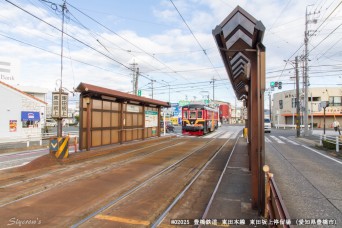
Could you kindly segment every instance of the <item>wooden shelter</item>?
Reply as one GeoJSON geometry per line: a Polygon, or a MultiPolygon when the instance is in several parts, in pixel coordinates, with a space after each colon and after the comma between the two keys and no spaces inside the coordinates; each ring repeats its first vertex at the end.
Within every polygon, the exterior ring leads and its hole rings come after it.
{"type": "Polygon", "coordinates": [[[80,83],[76,90],[80,93],[80,112],[79,150],[85,149],[89,150],[93,147],[103,146],[135,140],[143,140],[146,138],[160,136],[160,117],[161,107],[170,107],[169,103],[126,93],[110,89],[84,83],[80,83]]]}

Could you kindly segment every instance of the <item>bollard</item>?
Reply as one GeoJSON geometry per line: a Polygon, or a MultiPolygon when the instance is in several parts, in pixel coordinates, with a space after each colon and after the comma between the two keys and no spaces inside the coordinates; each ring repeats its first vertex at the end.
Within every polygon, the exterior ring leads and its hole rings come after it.
{"type": "Polygon", "coordinates": [[[42,146],[42,139],[40,139],[40,146],[42,146]]]}
{"type": "Polygon", "coordinates": [[[75,135],[74,144],[74,152],[77,152],[77,138],[75,135]]]}
{"type": "Polygon", "coordinates": [[[339,136],[336,136],[336,152],[339,152],[339,136]]]}
{"type": "Polygon", "coordinates": [[[320,144],[318,145],[322,146],[323,145],[322,140],[323,136],[322,138],[322,135],[320,135],[320,144]]]}
{"type": "Polygon", "coordinates": [[[28,148],[30,143],[29,142],[29,138],[27,141],[27,146],[28,148]]]}
{"type": "Polygon", "coordinates": [[[270,174],[269,171],[269,166],[265,165],[263,166],[263,170],[265,174],[265,208],[264,217],[267,219],[269,217],[269,213],[268,202],[270,198],[270,193],[271,189],[270,191],[269,174],[270,174]]]}

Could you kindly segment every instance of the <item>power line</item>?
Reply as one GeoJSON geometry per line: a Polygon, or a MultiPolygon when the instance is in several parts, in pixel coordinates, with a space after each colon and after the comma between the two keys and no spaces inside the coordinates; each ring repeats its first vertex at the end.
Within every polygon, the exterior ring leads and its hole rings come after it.
{"type": "MultiPolygon", "coordinates": [[[[59,56],[61,55],[59,53],[55,53],[51,51],[40,47],[23,41],[17,39],[0,33],[0,36],[2,36],[9,39],[13,40],[19,43],[21,43],[25,45],[30,46],[32,47],[48,53],[59,56]]],[[[94,67],[105,71],[112,72],[114,71],[107,69],[94,65],[93,65],[89,63],[84,62],[80,60],[78,60],[74,58],[68,57],[63,57],[72,60],[76,62],[78,62],[82,64],[94,67]]],[[[118,72],[115,73],[120,74],[126,77],[128,77],[129,76],[118,72]]]]}
{"type": "MultiPolygon", "coordinates": [[[[116,60],[102,52],[89,45],[73,36],[67,33],[63,32],[63,34],[64,34],[84,45],[97,52],[113,61],[126,68],[130,70],[131,70],[129,67],[122,63],[117,60],[116,60]]],[[[55,26],[49,23],[35,15],[19,6],[8,0],[4,0],[7,2],[21,10],[35,18],[44,23],[48,25],[61,32],[63,31],[61,30],[55,26]]]]}
{"type": "Polygon", "coordinates": [[[208,59],[210,63],[215,70],[220,79],[222,79],[220,75],[213,64],[211,60],[207,54],[206,50],[203,47],[198,40],[189,26],[180,12],[176,6],[173,2],[172,0],[170,0],[170,1],[176,10],[186,26],[187,26],[188,29],[196,41],[199,46],[202,50],[205,55],[208,59]]]}
{"type": "MultiPolygon", "coordinates": [[[[154,56],[144,50],[140,47],[136,45],[127,39],[122,36],[96,20],[80,10],[76,7],[70,4],[70,3],[66,3],[80,13],[93,21],[101,26],[107,30],[111,32],[122,39],[136,48],[140,50],[147,55],[151,57],[159,62],[163,65],[170,69],[172,72],[176,72],[176,71],[167,65],[163,62],[158,59],[154,56]]],[[[179,76],[180,76],[187,81],[189,81],[188,79],[183,76],[179,74],[179,76]]]]}

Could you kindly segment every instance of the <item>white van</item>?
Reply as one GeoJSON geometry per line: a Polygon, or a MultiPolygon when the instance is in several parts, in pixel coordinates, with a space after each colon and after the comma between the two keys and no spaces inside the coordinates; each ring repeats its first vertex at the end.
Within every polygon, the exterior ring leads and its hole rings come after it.
{"type": "Polygon", "coordinates": [[[270,119],[266,118],[264,120],[264,132],[268,132],[271,133],[271,123],[270,119]]]}
{"type": "Polygon", "coordinates": [[[57,122],[53,119],[46,119],[46,126],[49,127],[56,127],[57,126],[57,122]]]}

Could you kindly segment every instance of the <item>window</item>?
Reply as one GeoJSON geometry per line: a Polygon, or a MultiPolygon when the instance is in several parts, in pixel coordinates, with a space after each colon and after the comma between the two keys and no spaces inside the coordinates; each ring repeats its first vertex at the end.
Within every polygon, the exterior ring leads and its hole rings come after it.
{"type": "Polygon", "coordinates": [[[334,97],[329,97],[329,106],[342,106],[341,99],[342,101],[342,97],[340,96],[332,96],[334,97]]]}
{"type": "MultiPolygon", "coordinates": [[[[312,101],[317,102],[317,101],[321,101],[321,97],[312,97],[312,101]]],[[[309,96],[308,101],[311,101],[311,97],[310,98],[309,96]]]]}
{"type": "Polygon", "coordinates": [[[183,117],[184,119],[188,119],[188,111],[186,110],[184,111],[183,112],[183,117]]]}
{"type": "Polygon", "coordinates": [[[279,100],[279,109],[283,109],[283,100],[279,100]]]}
{"type": "Polygon", "coordinates": [[[203,118],[202,113],[202,111],[199,111],[197,112],[198,118],[203,118]]]}
{"type": "Polygon", "coordinates": [[[292,108],[296,108],[296,103],[297,99],[296,98],[292,98],[292,108]]]}
{"type": "Polygon", "coordinates": [[[190,114],[190,119],[196,119],[196,111],[191,111],[190,114]]]}

